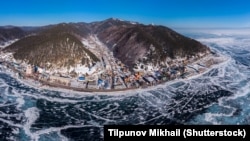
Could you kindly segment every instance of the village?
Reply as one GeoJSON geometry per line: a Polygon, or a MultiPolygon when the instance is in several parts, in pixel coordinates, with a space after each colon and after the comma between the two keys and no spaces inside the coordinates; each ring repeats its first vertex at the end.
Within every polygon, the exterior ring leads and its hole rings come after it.
{"type": "MultiPolygon", "coordinates": [[[[214,64],[221,62],[221,59],[215,59],[220,57],[215,54],[201,54],[196,56],[189,60],[179,59],[172,60],[171,64],[167,67],[154,67],[149,65],[141,64],[132,70],[130,69],[120,61],[115,58],[107,51],[101,50],[102,54],[102,61],[97,63],[92,68],[82,67],[82,73],[78,67],[77,76],[72,76],[68,73],[62,73],[55,71],[53,72],[40,67],[35,65],[31,65],[24,62],[15,60],[13,57],[12,53],[6,53],[0,52],[0,59],[1,65],[14,71],[17,77],[21,79],[32,79],[38,82],[42,85],[57,87],[81,91],[110,91],[131,89],[140,88],[144,88],[162,83],[176,79],[184,79],[189,77],[203,72],[207,69],[214,64]]],[[[91,50],[94,52],[94,49],[91,50]]]]}
{"type": "Polygon", "coordinates": [[[0,51],[0,66],[3,66],[15,72],[16,76],[20,79],[31,79],[37,81],[43,86],[59,87],[69,89],[81,91],[110,91],[131,89],[148,87],[176,79],[184,79],[194,75],[199,74],[205,71],[213,65],[221,62],[220,56],[209,51],[204,53],[200,53],[190,58],[177,58],[173,59],[167,58],[163,65],[159,64],[158,65],[152,64],[145,64],[141,62],[136,62],[136,65],[132,68],[130,68],[117,59],[106,45],[100,41],[96,35],[91,35],[86,39],[82,39],[82,44],[99,58],[100,61],[88,66],[83,64],[78,64],[67,69],[65,68],[47,68],[39,66],[35,64],[30,64],[24,61],[14,59],[13,53],[0,51]]]}

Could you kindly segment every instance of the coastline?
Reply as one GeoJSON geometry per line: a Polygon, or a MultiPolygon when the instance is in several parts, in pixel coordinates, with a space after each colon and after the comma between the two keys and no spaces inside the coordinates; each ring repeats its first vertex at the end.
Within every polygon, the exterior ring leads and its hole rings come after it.
{"type": "MultiPolygon", "coordinates": [[[[172,84],[178,81],[185,80],[195,79],[195,78],[199,77],[213,69],[224,64],[230,60],[231,59],[221,54],[216,54],[216,56],[220,59],[216,60],[219,61],[219,62],[212,64],[207,68],[203,71],[199,73],[193,73],[189,76],[186,78],[178,78],[168,81],[164,81],[156,84],[152,86],[141,87],[137,88],[135,87],[131,88],[115,89],[93,89],[79,88],[62,85],[56,84],[49,84],[51,83],[43,84],[41,83],[46,83],[47,82],[42,82],[39,80],[35,80],[31,78],[25,79],[20,79],[12,72],[8,72],[19,81],[24,84],[32,87],[37,89],[44,90],[48,90],[64,92],[69,93],[81,94],[90,95],[96,94],[107,95],[117,95],[118,92],[120,95],[126,92],[126,95],[128,95],[128,93],[133,93],[136,91],[141,92],[156,89],[163,87],[163,86],[172,84]]],[[[195,61],[188,65],[195,65],[202,61],[210,56],[211,59],[211,54],[208,56],[206,56],[200,59],[195,61]]]]}

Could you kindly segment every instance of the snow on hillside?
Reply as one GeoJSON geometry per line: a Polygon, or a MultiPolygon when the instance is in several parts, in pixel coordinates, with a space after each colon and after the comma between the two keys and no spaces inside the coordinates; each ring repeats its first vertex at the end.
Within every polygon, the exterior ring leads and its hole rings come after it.
{"type": "Polygon", "coordinates": [[[67,74],[73,71],[77,73],[79,75],[84,75],[86,74],[91,75],[96,73],[101,70],[99,68],[100,66],[98,62],[97,64],[91,67],[88,67],[84,65],[78,64],[74,67],[66,68],[67,67],[63,68],[54,68],[48,71],[49,74],[59,73],[62,74],[67,74]]]}
{"type": "Polygon", "coordinates": [[[10,40],[6,42],[5,42],[2,44],[0,44],[0,49],[2,49],[12,44],[17,41],[19,40],[17,39],[13,39],[15,40],[10,40]]]}

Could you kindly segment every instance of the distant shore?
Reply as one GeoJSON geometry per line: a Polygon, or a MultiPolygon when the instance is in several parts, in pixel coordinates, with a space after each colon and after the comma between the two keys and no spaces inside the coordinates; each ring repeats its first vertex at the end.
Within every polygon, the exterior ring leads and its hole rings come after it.
{"type": "MultiPolygon", "coordinates": [[[[170,83],[176,80],[184,80],[188,79],[193,78],[196,76],[202,75],[210,70],[215,66],[219,65],[227,60],[227,58],[221,55],[215,54],[210,54],[206,56],[187,65],[188,67],[186,74],[188,74],[184,77],[180,77],[172,80],[166,81],[158,81],[153,85],[146,85],[146,82],[145,84],[138,87],[123,88],[117,89],[95,89],[87,88],[89,89],[84,88],[76,87],[69,86],[57,83],[52,83],[48,81],[40,80],[32,76],[28,76],[22,79],[18,79],[36,88],[42,89],[46,89],[51,90],[49,89],[63,90],[67,90],[75,92],[97,93],[105,93],[120,92],[137,90],[154,88],[161,84],[170,83]]],[[[10,69],[14,72],[17,73],[21,73],[14,69],[15,68],[8,67],[10,69]]],[[[6,65],[3,61],[1,65],[6,65]]]]}

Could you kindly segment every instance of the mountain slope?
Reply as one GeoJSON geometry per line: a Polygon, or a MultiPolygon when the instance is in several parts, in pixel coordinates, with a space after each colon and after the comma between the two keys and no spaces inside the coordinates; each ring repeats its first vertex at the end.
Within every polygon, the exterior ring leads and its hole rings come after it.
{"type": "Polygon", "coordinates": [[[8,26],[8,27],[6,26],[4,27],[0,27],[0,45],[2,45],[6,42],[11,41],[9,40],[19,39],[25,37],[26,33],[25,31],[18,27],[8,26]]]}
{"type": "MultiPolygon", "coordinates": [[[[131,68],[137,63],[140,62],[157,65],[166,63],[166,60],[169,60],[179,58],[192,58],[199,54],[203,55],[210,52],[209,48],[199,42],[184,36],[176,32],[169,28],[162,26],[145,25],[133,22],[123,21],[116,19],[108,19],[103,21],[88,23],[63,23],[55,25],[51,25],[38,28],[34,31],[32,36],[27,37],[4,49],[7,51],[13,51],[15,52],[14,56],[16,59],[25,60],[33,64],[45,64],[48,62],[62,66],[70,66],[75,64],[81,60],[85,60],[84,63],[89,65],[102,57],[100,56],[97,57],[83,46],[82,41],[90,39],[90,36],[97,36],[100,41],[106,45],[116,58],[131,68]]],[[[95,42],[98,40],[92,40],[91,42],[95,42]]]]}
{"type": "Polygon", "coordinates": [[[14,52],[14,58],[20,60],[24,60],[28,63],[41,66],[45,66],[50,68],[59,67],[68,67],[73,66],[77,64],[90,65],[99,60],[95,55],[85,48],[79,39],[70,32],[73,30],[64,30],[72,27],[68,25],[64,25],[58,24],[60,25],[54,26],[42,31],[43,32],[36,34],[38,35],[29,36],[18,41],[6,48],[5,51],[10,51],[14,52]]]}
{"type": "Polygon", "coordinates": [[[179,57],[189,57],[194,56],[198,53],[204,53],[210,50],[207,47],[196,41],[192,39],[186,37],[166,27],[162,26],[158,26],[135,24],[129,24],[128,22],[116,21],[111,19],[102,24],[101,27],[97,28],[96,33],[101,41],[107,45],[114,53],[114,56],[120,59],[121,61],[130,66],[136,62],[136,61],[144,59],[147,62],[158,63],[167,59],[168,57],[173,59],[179,57]],[[121,23],[123,24],[116,24],[121,23]]]}

